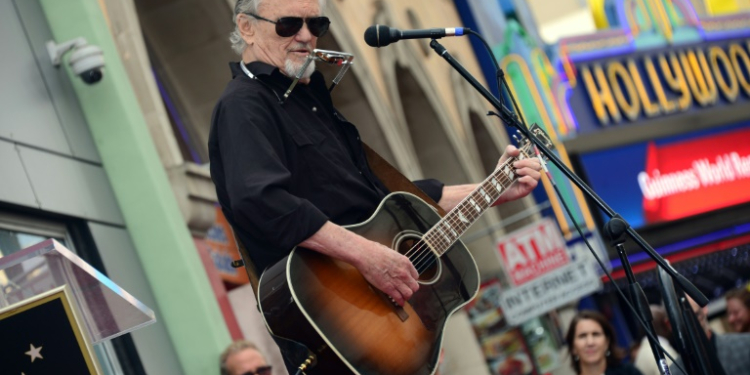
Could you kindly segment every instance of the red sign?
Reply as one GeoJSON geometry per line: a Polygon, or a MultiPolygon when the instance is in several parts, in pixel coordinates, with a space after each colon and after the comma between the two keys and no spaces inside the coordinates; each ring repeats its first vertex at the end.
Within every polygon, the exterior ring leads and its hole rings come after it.
{"type": "Polygon", "coordinates": [[[569,263],[569,259],[564,240],[559,229],[553,220],[548,217],[538,222],[522,228],[504,237],[498,241],[498,247],[503,265],[511,280],[516,286],[536,278],[547,272],[569,263]]]}
{"type": "Polygon", "coordinates": [[[711,137],[658,146],[651,142],[648,148],[645,171],[638,174],[638,181],[643,197],[643,207],[647,222],[669,221],[750,201],[750,130],[739,130],[711,137]]]}

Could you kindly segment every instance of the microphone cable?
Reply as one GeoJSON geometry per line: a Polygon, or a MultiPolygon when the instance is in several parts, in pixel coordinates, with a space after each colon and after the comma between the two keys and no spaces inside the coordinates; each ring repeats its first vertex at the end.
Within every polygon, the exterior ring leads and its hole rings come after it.
{"type": "Polygon", "coordinates": [[[501,99],[502,100],[506,99],[503,93],[503,86],[501,82],[501,77],[503,73],[499,66],[499,64],[496,59],[493,53],[491,48],[487,42],[480,34],[469,28],[464,28],[464,33],[473,35],[479,39],[484,46],[495,69],[495,75],[497,88],[501,99]]]}

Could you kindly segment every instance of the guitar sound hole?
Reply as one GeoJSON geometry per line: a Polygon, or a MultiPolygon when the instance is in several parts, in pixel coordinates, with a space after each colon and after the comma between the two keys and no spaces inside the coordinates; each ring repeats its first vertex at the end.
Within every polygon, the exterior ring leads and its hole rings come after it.
{"type": "Polygon", "coordinates": [[[434,282],[440,274],[440,260],[431,249],[421,242],[421,236],[417,233],[404,233],[397,238],[395,249],[400,253],[410,258],[415,267],[420,274],[419,283],[428,284],[434,282]]]}

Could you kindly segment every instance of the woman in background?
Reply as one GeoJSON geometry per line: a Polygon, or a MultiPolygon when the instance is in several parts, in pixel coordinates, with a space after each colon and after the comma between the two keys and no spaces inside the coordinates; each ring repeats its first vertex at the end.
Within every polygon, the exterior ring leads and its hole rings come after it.
{"type": "Polygon", "coordinates": [[[598,312],[585,310],[580,312],[573,318],[566,336],[566,340],[572,359],[572,366],[577,375],[642,375],[639,371],[631,365],[622,363],[623,351],[615,345],[616,341],[613,328],[604,316],[598,312]]]}
{"type": "Polygon", "coordinates": [[[735,289],[727,293],[725,297],[727,306],[728,321],[733,331],[739,333],[746,332],[750,332],[750,292],[748,289],[750,286],[747,287],[735,289]]]}

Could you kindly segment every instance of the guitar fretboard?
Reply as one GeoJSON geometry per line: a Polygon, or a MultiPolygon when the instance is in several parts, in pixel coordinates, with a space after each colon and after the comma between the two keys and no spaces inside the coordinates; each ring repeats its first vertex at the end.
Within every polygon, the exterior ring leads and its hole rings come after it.
{"type": "Polygon", "coordinates": [[[439,222],[423,235],[422,240],[440,256],[444,254],[468,229],[500,196],[512,183],[517,177],[512,164],[516,161],[527,157],[529,146],[521,148],[521,154],[516,158],[509,158],[466,197],[439,222]]]}

